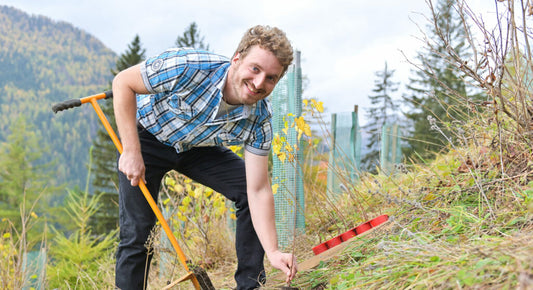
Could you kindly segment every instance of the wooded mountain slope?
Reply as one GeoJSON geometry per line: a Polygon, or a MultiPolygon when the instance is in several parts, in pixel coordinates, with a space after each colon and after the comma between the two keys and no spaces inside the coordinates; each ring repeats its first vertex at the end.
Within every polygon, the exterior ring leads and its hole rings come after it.
{"type": "Polygon", "coordinates": [[[43,162],[55,161],[53,168],[57,170],[55,183],[60,184],[66,182],[70,185],[79,185],[83,188],[87,175],[87,167],[90,146],[100,124],[91,106],[87,105],[54,115],[51,108],[54,103],[74,98],[79,98],[101,92],[109,88],[112,77],[111,70],[118,56],[97,39],[89,34],[65,22],[58,22],[43,16],[30,15],[18,9],[0,5],[0,142],[4,142],[10,133],[14,121],[21,115],[40,133],[43,148],[50,147],[45,155],[43,162]]]}

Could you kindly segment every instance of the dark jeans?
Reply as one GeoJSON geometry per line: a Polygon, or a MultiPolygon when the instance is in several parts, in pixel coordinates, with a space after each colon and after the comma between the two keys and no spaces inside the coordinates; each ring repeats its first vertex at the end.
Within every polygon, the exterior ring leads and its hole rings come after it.
{"type": "MultiPolygon", "coordinates": [[[[265,277],[263,264],[264,252],[253,227],[248,206],[244,160],[225,147],[198,147],[182,153],[176,153],[175,149],[159,142],[155,137],[140,127],[139,134],[143,156],[146,168],[146,175],[147,187],[156,202],[162,178],[165,173],[173,169],[206,186],[222,194],[235,203],[237,220],[236,225],[236,249],[238,265],[235,275],[238,289],[254,289],[260,286],[258,281],[264,282],[265,277]]],[[[119,203],[120,241],[117,252],[116,271],[116,286],[123,290],[147,288],[144,282],[152,256],[148,254],[144,245],[156,221],[156,217],[139,188],[131,186],[125,175],[119,172],[119,203]]]]}

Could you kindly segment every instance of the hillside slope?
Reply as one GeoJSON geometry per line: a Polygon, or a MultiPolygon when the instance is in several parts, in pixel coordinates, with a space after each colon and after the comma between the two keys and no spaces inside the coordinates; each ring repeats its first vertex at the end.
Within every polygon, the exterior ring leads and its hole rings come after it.
{"type": "Polygon", "coordinates": [[[112,77],[111,70],[118,56],[97,39],[89,34],[67,23],[54,21],[46,17],[31,15],[9,6],[0,6],[0,142],[5,141],[11,130],[13,122],[22,113],[41,135],[44,147],[49,147],[49,151],[42,162],[56,161],[57,185],[66,182],[70,185],[84,185],[87,173],[87,164],[90,145],[100,125],[91,107],[87,106],[54,115],[51,109],[52,104],[64,100],[98,93],[108,88],[112,77]]]}

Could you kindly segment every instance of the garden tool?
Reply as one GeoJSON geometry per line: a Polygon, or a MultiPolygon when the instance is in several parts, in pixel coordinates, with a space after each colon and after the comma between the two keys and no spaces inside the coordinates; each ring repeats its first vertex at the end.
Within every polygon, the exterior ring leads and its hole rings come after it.
{"type": "MultiPolygon", "coordinates": [[[[186,258],[169,226],[151,195],[143,180],[140,179],[139,186],[142,192],[165,232],[187,274],[172,283],[172,286],[187,280],[191,280],[195,288],[200,290],[215,289],[205,271],[201,266],[189,266],[186,258]]],[[[123,149],[121,143],[103,112],[97,101],[101,99],[107,99],[113,97],[112,91],[106,91],[106,92],[77,99],[72,99],[53,105],[52,109],[55,113],[75,107],[81,106],[82,104],[91,103],[99,118],[113,142],[119,153],[121,154],[123,149]]]]}

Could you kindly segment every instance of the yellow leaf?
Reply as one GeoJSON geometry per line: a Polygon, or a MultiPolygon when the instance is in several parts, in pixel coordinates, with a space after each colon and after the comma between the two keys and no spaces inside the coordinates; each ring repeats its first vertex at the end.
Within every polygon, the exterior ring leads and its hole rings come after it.
{"type": "Polygon", "coordinates": [[[229,149],[233,151],[235,153],[239,152],[242,148],[242,146],[238,145],[232,145],[228,147],[230,148],[229,149]]]}
{"type": "Polygon", "coordinates": [[[178,193],[182,193],[184,190],[184,189],[183,185],[179,184],[176,184],[174,187],[174,191],[178,193]]]}
{"type": "Polygon", "coordinates": [[[10,233],[6,233],[3,235],[3,239],[4,237],[6,239],[11,237],[11,234],[10,233]]]}
{"type": "Polygon", "coordinates": [[[290,153],[288,155],[289,162],[293,162],[294,160],[294,154],[290,153]]]}
{"type": "Polygon", "coordinates": [[[292,152],[293,150],[293,148],[289,145],[291,144],[286,144],[285,146],[285,150],[288,152],[292,152]]]}
{"type": "Polygon", "coordinates": [[[312,133],[309,125],[307,123],[306,126],[303,131],[304,131],[304,134],[310,137],[311,137],[312,133]]]}
{"type": "Polygon", "coordinates": [[[183,199],[181,204],[185,207],[187,207],[190,203],[192,201],[190,197],[191,196],[185,196],[187,197],[183,197],[185,198],[183,199]]]}
{"type": "Polygon", "coordinates": [[[303,117],[304,116],[301,116],[295,119],[296,127],[300,129],[303,129],[305,127],[306,123],[303,117]]]}
{"type": "Polygon", "coordinates": [[[309,125],[304,119],[302,115],[301,117],[297,118],[296,119],[296,126],[298,129],[299,136],[298,139],[300,139],[302,132],[306,135],[310,137],[311,137],[311,130],[309,125]]]}
{"type": "Polygon", "coordinates": [[[174,186],[176,182],[175,179],[172,178],[168,176],[166,176],[165,179],[165,184],[169,186],[170,187],[174,186]]]}
{"type": "Polygon", "coordinates": [[[283,164],[286,158],[286,156],[285,152],[281,152],[277,154],[278,159],[279,159],[283,164]]]}
{"type": "Polygon", "coordinates": [[[272,184],[272,190],[273,194],[276,194],[278,190],[279,186],[279,184],[272,184]]]}
{"type": "Polygon", "coordinates": [[[273,153],[278,154],[281,150],[282,146],[282,142],[278,134],[276,133],[273,139],[272,144],[273,153]]]}
{"type": "Polygon", "coordinates": [[[233,214],[230,214],[230,218],[233,220],[236,220],[237,219],[235,214],[231,213],[233,214]]]}
{"type": "Polygon", "coordinates": [[[180,212],[178,212],[177,215],[178,219],[182,221],[186,221],[186,219],[184,215],[180,212]]]}
{"type": "Polygon", "coordinates": [[[323,106],[323,102],[319,101],[321,102],[317,102],[316,108],[318,112],[323,113],[324,109],[323,106]]]}
{"type": "Polygon", "coordinates": [[[425,201],[430,201],[435,199],[437,197],[431,193],[429,193],[422,199],[425,201]]]}
{"type": "Polygon", "coordinates": [[[37,214],[36,213],[32,211],[31,213],[31,217],[36,218],[34,219],[38,218],[37,214]]]}
{"type": "Polygon", "coordinates": [[[308,105],[308,99],[304,99],[302,100],[306,108],[308,105]]]}
{"type": "Polygon", "coordinates": [[[194,194],[193,196],[194,198],[198,198],[202,195],[203,191],[203,188],[199,187],[194,190],[194,194]]]}

